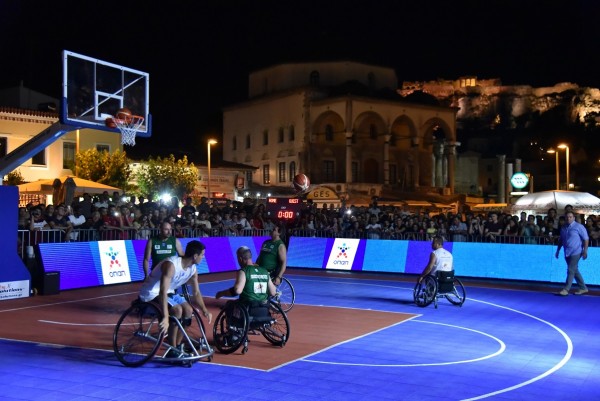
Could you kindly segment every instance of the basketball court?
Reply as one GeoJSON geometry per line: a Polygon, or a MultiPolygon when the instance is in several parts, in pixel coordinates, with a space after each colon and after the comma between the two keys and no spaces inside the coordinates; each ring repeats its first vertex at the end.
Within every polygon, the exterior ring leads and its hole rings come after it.
{"type": "MultiPolygon", "coordinates": [[[[296,288],[297,302],[288,315],[291,331],[289,341],[284,348],[273,347],[260,336],[251,336],[248,353],[244,354],[239,350],[230,355],[215,354],[212,362],[199,362],[189,368],[152,361],[139,368],[125,368],[114,356],[111,349],[112,331],[119,315],[136,295],[139,283],[66,291],[58,295],[9,300],[0,303],[0,317],[3,323],[0,332],[4,363],[0,369],[0,376],[5,383],[4,400],[58,399],[75,400],[84,396],[103,400],[126,399],[213,400],[299,399],[382,400],[453,400],[502,399],[536,400],[595,399],[599,385],[600,344],[595,338],[600,319],[597,313],[600,302],[599,296],[563,297],[525,287],[516,289],[484,287],[466,282],[467,300],[461,308],[441,300],[438,307],[418,308],[412,301],[412,281],[386,275],[370,276],[325,272],[304,273],[291,270],[288,276],[296,288]]],[[[230,273],[202,275],[201,290],[214,317],[224,301],[212,298],[215,292],[231,285],[230,273]]]]}

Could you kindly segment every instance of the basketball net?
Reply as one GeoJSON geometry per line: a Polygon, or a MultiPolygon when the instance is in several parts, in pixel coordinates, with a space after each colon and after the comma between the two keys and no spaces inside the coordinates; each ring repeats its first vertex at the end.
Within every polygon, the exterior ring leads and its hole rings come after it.
{"type": "Polygon", "coordinates": [[[123,145],[127,145],[134,146],[136,134],[144,122],[144,118],[140,116],[132,115],[125,119],[121,119],[115,118],[113,120],[117,127],[122,133],[121,142],[123,145]]]}

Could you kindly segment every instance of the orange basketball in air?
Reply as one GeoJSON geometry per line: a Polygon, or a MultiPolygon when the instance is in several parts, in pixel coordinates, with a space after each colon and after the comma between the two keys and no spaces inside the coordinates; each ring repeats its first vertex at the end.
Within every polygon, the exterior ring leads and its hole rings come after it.
{"type": "Polygon", "coordinates": [[[293,181],[293,185],[296,191],[299,192],[304,192],[308,190],[310,186],[310,181],[308,177],[304,174],[298,174],[294,177],[293,181]]]}
{"type": "Polygon", "coordinates": [[[105,125],[109,128],[117,128],[117,126],[113,118],[110,117],[105,120],[105,125]]]}

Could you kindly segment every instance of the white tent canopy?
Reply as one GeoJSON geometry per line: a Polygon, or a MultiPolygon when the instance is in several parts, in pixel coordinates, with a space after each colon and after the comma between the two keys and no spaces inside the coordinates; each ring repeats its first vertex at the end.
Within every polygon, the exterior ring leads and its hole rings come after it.
{"type": "Polygon", "coordinates": [[[563,213],[566,205],[571,205],[576,213],[589,215],[590,214],[600,214],[600,198],[585,192],[556,190],[552,191],[545,191],[527,194],[518,199],[512,207],[512,214],[518,214],[525,211],[527,214],[546,215],[549,208],[555,208],[559,215],[563,213]]]}
{"type": "Polygon", "coordinates": [[[94,194],[100,194],[105,191],[112,192],[120,192],[122,191],[118,188],[73,176],[62,176],[53,180],[42,180],[18,185],[20,194],[52,195],[52,201],[56,204],[64,202],[70,205],[74,196],[81,196],[85,193],[94,194]]]}

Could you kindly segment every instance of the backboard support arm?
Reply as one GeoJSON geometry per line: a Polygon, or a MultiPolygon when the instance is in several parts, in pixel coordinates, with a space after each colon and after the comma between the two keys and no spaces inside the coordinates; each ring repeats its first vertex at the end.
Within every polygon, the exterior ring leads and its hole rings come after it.
{"type": "Polygon", "coordinates": [[[80,129],[80,127],[71,125],[64,124],[57,122],[52,125],[12,151],[0,159],[0,177],[3,177],[20,166],[26,161],[31,158],[36,154],[50,145],[65,134],[75,130],[80,129]]]}

